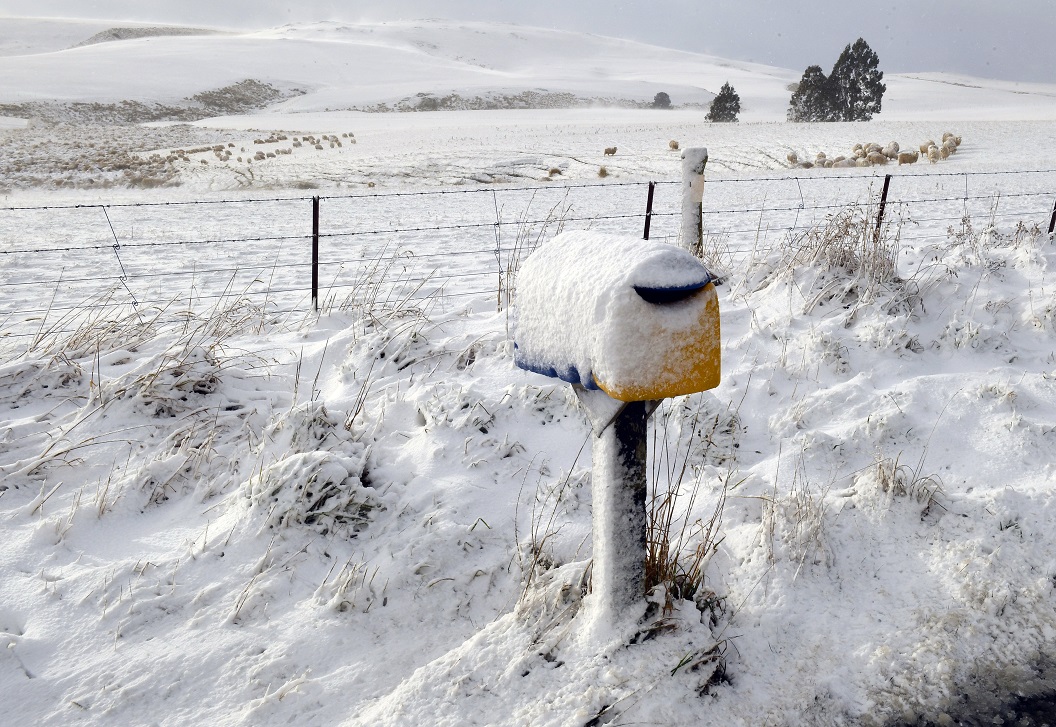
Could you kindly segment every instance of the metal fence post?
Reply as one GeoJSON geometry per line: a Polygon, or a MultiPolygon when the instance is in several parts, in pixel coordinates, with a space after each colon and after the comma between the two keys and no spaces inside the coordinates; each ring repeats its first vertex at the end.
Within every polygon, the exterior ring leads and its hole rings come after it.
{"type": "Polygon", "coordinates": [[[890,184],[892,175],[886,175],[882,191],[873,239],[874,246],[880,243],[881,228],[884,217],[888,194],[890,184]]]}
{"type": "Polygon", "coordinates": [[[1048,232],[1051,236],[1056,228],[1056,202],[1054,202],[1053,211],[1050,220],[1048,232]]]}
{"type": "Polygon", "coordinates": [[[313,196],[312,201],[312,214],[313,220],[312,239],[311,262],[311,295],[314,313],[319,311],[318,299],[319,277],[318,272],[319,250],[319,208],[320,196],[313,196]]]}
{"type": "Polygon", "coordinates": [[[650,181],[648,185],[647,203],[646,208],[645,218],[643,239],[648,240],[650,235],[651,218],[653,213],[653,204],[655,188],[655,183],[650,181]]]}

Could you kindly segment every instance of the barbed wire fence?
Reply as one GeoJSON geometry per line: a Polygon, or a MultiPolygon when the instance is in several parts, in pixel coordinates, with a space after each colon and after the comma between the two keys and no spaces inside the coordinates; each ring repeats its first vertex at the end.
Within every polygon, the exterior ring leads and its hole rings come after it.
{"type": "MultiPolygon", "coordinates": [[[[677,242],[682,209],[678,181],[499,187],[258,198],[0,207],[0,346],[23,347],[47,327],[60,332],[80,315],[113,316],[154,311],[154,320],[181,320],[203,314],[234,299],[254,302],[275,319],[299,313],[338,310],[365,300],[382,305],[409,298],[478,299],[501,310],[510,303],[517,264],[533,247],[565,229],[589,229],[677,242]]],[[[899,224],[902,244],[937,245],[975,218],[993,226],[1027,224],[1051,235],[1056,227],[1056,170],[952,173],[916,171],[890,175],[780,175],[707,179],[704,202],[704,236],[720,245],[729,259],[790,244],[837,212],[854,205],[899,224]]]]}

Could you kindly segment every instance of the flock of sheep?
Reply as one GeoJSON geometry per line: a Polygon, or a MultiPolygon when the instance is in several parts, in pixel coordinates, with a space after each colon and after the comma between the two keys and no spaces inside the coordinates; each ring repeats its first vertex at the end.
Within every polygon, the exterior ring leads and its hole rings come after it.
{"type": "Polygon", "coordinates": [[[932,139],[920,144],[918,150],[902,150],[897,142],[893,141],[884,146],[875,143],[855,144],[849,156],[838,155],[830,160],[824,152],[818,152],[814,161],[800,158],[796,151],[790,151],[785,158],[792,167],[808,169],[813,167],[834,168],[868,167],[895,162],[900,165],[916,163],[922,155],[933,164],[946,159],[955,152],[961,143],[961,137],[949,132],[943,134],[941,144],[936,144],[932,139]]]}
{"type": "MultiPolygon", "coordinates": [[[[293,148],[298,148],[306,145],[322,151],[327,143],[331,149],[343,146],[341,138],[346,139],[348,143],[355,144],[356,140],[352,132],[342,133],[340,138],[336,135],[323,135],[319,138],[313,135],[298,136],[293,137],[290,147],[275,149],[271,151],[257,151],[251,157],[244,146],[239,151],[246,155],[244,160],[242,156],[235,157],[237,162],[251,164],[255,161],[260,161],[282,155],[293,154],[293,148]]],[[[174,149],[166,157],[158,159],[171,163],[176,161],[191,162],[188,156],[211,151],[219,162],[229,162],[234,152],[230,150],[236,146],[233,142],[226,145],[205,146],[188,149],[174,149]]],[[[264,145],[276,144],[290,140],[286,134],[273,133],[269,137],[254,139],[253,144],[264,145]]],[[[207,159],[199,159],[200,163],[209,164],[207,159]]]]}

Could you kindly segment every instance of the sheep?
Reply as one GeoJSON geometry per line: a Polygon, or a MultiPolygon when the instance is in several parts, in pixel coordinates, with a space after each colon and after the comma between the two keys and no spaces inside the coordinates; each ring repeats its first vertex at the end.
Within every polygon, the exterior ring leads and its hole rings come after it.
{"type": "Polygon", "coordinates": [[[942,160],[947,159],[950,155],[950,150],[944,143],[942,146],[938,147],[939,155],[942,160]]]}
{"type": "Polygon", "coordinates": [[[857,159],[861,159],[866,157],[867,153],[864,148],[860,145],[855,145],[852,151],[852,155],[857,159]]]}
{"type": "Polygon", "coordinates": [[[863,146],[867,156],[873,153],[882,153],[882,148],[879,144],[873,143],[869,143],[863,146]]]}
{"type": "Polygon", "coordinates": [[[919,151],[922,156],[927,156],[929,148],[933,146],[936,146],[934,141],[929,140],[919,146],[919,151]]]}
{"type": "Polygon", "coordinates": [[[790,165],[797,165],[799,162],[798,154],[794,151],[791,151],[786,154],[786,159],[790,165]]]}
{"type": "Polygon", "coordinates": [[[873,165],[868,158],[861,157],[856,159],[855,164],[856,167],[869,167],[873,165]]]}
{"type": "Polygon", "coordinates": [[[900,149],[899,145],[896,141],[892,141],[882,149],[882,153],[889,159],[897,159],[900,149]]]}
{"type": "Polygon", "coordinates": [[[833,168],[851,168],[856,166],[856,159],[852,158],[838,158],[838,160],[833,162],[833,168]]]}
{"type": "Polygon", "coordinates": [[[933,164],[937,163],[940,159],[940,154],[937,146],[933,144],[928,147],[926,154],[929,161],[933,164]]]}
{"type": "Polygon", "coordinates": [[[919,152],[914,150],[915,151],[903,151],[898,153],[897,160],[899,165],[906,164],[912,164],[917,162],[919,157],[919,152]]]}
{"type": "Polygon", "coordinates": [[[669,141],[669,149],[671,150],[675,150],[675,151],[679,150],[680,146],[679,142],[676,140],[673,140],[669,141]]]}
{"type": "Polygon", "coordinates": [[[957,149],[957,144],[952,136],[951,138],[944,140],[940,148],[940,149],[947,149],[947,155],[955,153],[957,149]]]}
{"type": "Polygon", "coordinates": [[[871,151],[867,156],[867,160],[873,165],[885,165],[888,161],[888,157],[879,151],[871,151]]]}
{"type": "Polygon", "coordinates": [[[847,159],[847,157],[843,155],[837,155],[833,160],[834,164],[838,163],[847,159]]]}
{"type": "Polygon", "coordinates": [[[604,155],[610,156],[614,156],[617,151],[617,147],[608,147],[604,149],[604,155]]]}

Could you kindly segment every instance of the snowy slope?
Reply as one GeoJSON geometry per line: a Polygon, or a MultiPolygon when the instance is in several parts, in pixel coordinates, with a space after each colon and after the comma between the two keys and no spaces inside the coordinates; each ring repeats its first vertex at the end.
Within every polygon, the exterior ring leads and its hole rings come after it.
{"type": "MultiPolygon", "coordinates": [[[[19,79],[16,93],[72,101],[83,82],[107,98],[175,99],[241,75],[194,59],[194,49],[276,74],[260,80],[302,84],[311,92],[262,113],[159,128],[2,123],[0,243],[0,722],[21,725],[562,725],[970,725],[1051,723],[1056,687],[1056,465],[1056,248],[1045,230],[1052,207],[1052,165],[1036,151],[1056,144],[1049,88],[936,76],[890,81],[883,117],[867,124],[702,123],[700,111],[584,109],[391,114],[320,110],[359,87],[343,60],[375,59],[392,83],[423,90],[406,72],[462,90],[580,83],[592,67],[612,89],[643,88],[620,50],[631,48],[688,88],[715,60],[600,39],[491,25],[417,23],[367,27],[318,24],[222,38],[154,38],[0,59],[19,79]],[[492,230],[494,221],[569,218],[565,226],[640,232],[641,189],[608,182],[678,179],[674,139],[710,147],[704,214],[711,262],[722,274],[723,383],[712,391],[668,401],[653,415],[651,481],[662,489],[685,463],[678,514],[690,525],[715,519],[714,549],[699,596],[599,632],[583,589],[591,547],[591,432],[569,386],[513,366],[514,309],[498,308],[497,280],[515,284],[516,268],[492,249],[549,240],[556,224],[492,230]],[[789,169],[784,155],[846,154],[857,141],[916,145],[949,129],[964,137],[959,151],[941,164],[843,170],[789,169]],[[324,230],[420,229],[393,234],[325,238],[323,256],[360,273],[312,314],[302,286],[309,207],[302,184],[324,189],[324,230]],[[99,168],[180,146],[208,148],[157,172],[180,185],[156,190],[99,168]],[[254,162],[219,161],[210,147],[273,151],[293,141],[253,142],[283,128],[345,139],[254,162]],[[892,199],[942,200],[888,209],[888,226],[874,244],[871,201],[886,172],[894,174],[892,199]],[[174,92],[117,70],[164,49],[174,92]],[[385,283],[416,277],[427,266],[426,296],[387,296],[385,283]],[[569,65],[549,57],[568,45],[596,50],[603,67],[584,52],[569,65]],[[89,318],[62,318],[71,299],[89,318]],[[224,197],[234,204],[165,206],[224,197]],[[525,59],[508,59],[502,49],[516,43],[525,59]],[[100,314],[99,296],[124,305],[100,314]],[[247,290],[217,305],[222,290],[247,290]]],[[[739,91],[773,88],[771,115],[784,116],[780,72],[746,67],[739,91]]],[[[671,218],[656,217],[656,238],[672,239],[671,218]]],[[[675,208],[670,184],[659,187],[658,204],[675,208]]]]}
{"type": "MultiPolygon", "coordinates": [[[[114,104],[126,101],[177,105],[193,95],[249,79],[307,93],[282,103],[277,110],[297,112],[388,107],[416,108],[426,94],[457,108],[472,104],[565,106],[588,102],[648,104],[662,90],[678,105],[707,104],[725,81],[731,83],[742,98],[742,121],[783,121],[792,83],[799,79],[800,71],[739,62],[600,36],[492,23],[433,21],[374,23],[312,23],[237,34],[149,37],[70,47],[80,26],[62,21],[18,20],[7,47],[8,56],[0,58],[0,104],[92,102],[114,104]],[[36,40],[53,31],[65,47],[36,40]],[[526,101],[522,94],[542,96],[526,101]]],[[[1046,119],[1056,117],[1056,85],[1028,85],[932,74],[888,75],[883,117],[889,119],[1046,119]]],[[[98,28],[85,26],[82,41],[98,28]]]]}

